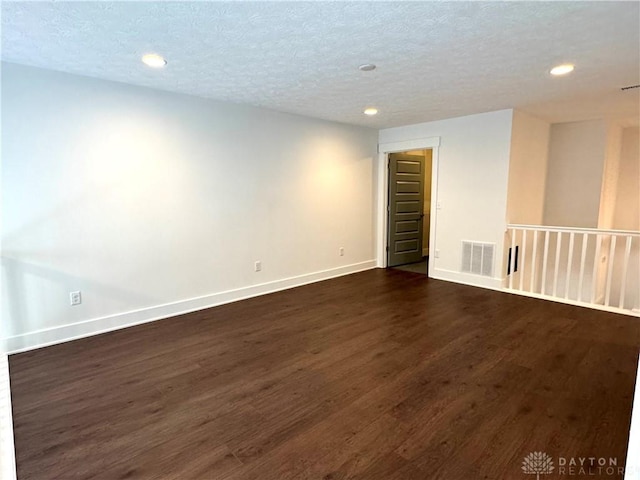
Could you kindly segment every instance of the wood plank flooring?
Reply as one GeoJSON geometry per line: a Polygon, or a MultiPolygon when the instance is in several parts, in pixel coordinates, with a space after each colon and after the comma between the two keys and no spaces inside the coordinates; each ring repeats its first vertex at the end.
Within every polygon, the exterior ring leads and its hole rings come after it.
{"type": "MultiPolygon", "coordinates": [[[[640,337],[640,323],[638,319],[433,280],[408,272],[377,269],[10,357],[18,479],[142,479],[265,480],[312,479],[421,480],[530,479],[521,470],[523,458],[532,451],[543,451],[554,457],[615,457],[624,465],[640,337]]],[[[557,469],[544,479],[585,477],[563,476],[557,469]]]]}

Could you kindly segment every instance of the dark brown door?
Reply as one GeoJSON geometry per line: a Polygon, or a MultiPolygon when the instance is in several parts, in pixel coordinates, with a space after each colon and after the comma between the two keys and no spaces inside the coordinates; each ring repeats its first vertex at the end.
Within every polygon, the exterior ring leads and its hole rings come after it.
{"type": "Polygon", "coordinates": [[[424,194],[425,160],[423,156],[395,153],[389,155],[389,185],[387,266],[394,266],[422,261],[423,212],[424,194]]]}

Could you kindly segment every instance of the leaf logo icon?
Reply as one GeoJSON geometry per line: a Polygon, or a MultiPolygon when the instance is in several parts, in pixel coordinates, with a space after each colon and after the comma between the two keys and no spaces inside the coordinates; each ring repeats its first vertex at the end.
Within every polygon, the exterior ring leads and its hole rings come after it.
{"type": "Polygon", "coordinates": [[[536,480],[540,480],[540,475],[551,474],[555,467],[554,467],[552,459],[549,455],[544,452],[532,452],[524,458],[523,462],[522,469],[525,474],[536,474],[536,480]]]}

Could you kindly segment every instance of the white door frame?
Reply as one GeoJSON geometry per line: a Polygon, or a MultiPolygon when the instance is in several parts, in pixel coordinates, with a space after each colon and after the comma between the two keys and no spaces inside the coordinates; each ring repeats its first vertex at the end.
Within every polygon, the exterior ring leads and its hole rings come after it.
{"type": "Polygon", "coordinates": [[[0,478],[8,480],[16,480],[16,464],[14,444],[11,402],[8,357],[4,349],[4,341],[0,337],[0,478]]]}
{"type": "Polygon", "coordinates": [[[432,276],[435,265],[435,252],[437,229],[437,195],[439,163],[439,153],[440,137],[430,137],[404,141],[378,144],[378,155],[377,202],[376,255],[377,267],[386,268],[387,264],[386,246],[387,240],[388,210],[388,154],[416,150],[432,149],[431,204],[430,213],[429,255],[428,276],[432,276]]]}

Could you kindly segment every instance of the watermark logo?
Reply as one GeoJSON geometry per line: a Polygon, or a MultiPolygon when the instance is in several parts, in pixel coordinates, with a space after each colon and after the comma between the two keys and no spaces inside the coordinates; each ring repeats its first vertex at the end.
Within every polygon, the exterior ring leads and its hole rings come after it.
{"type": "Polygon", "coordinates": [[[586,456],[568,457],[560,456],[556,459],[558,464],[557,471],[554,465],[553,458],[545,452],[538,451],[529,453],[523,460],[521,469],[525,474],[532,475],[536,475],[536,480],[540,480],[540,476],[555,473],[563,477],[568,476],[613,476],[622,477],[625,472],[624,466],[618,466],[618,457],[586,456]]]}
{"type": "Polygon", "coordinates": [[[523,472],[526,474],[536,475],[536,480],[540,480],[540,475],[551,474],[555,468],[551,457],[544,452],[532,452],[524,458],[522,468],[523,472]]]}

